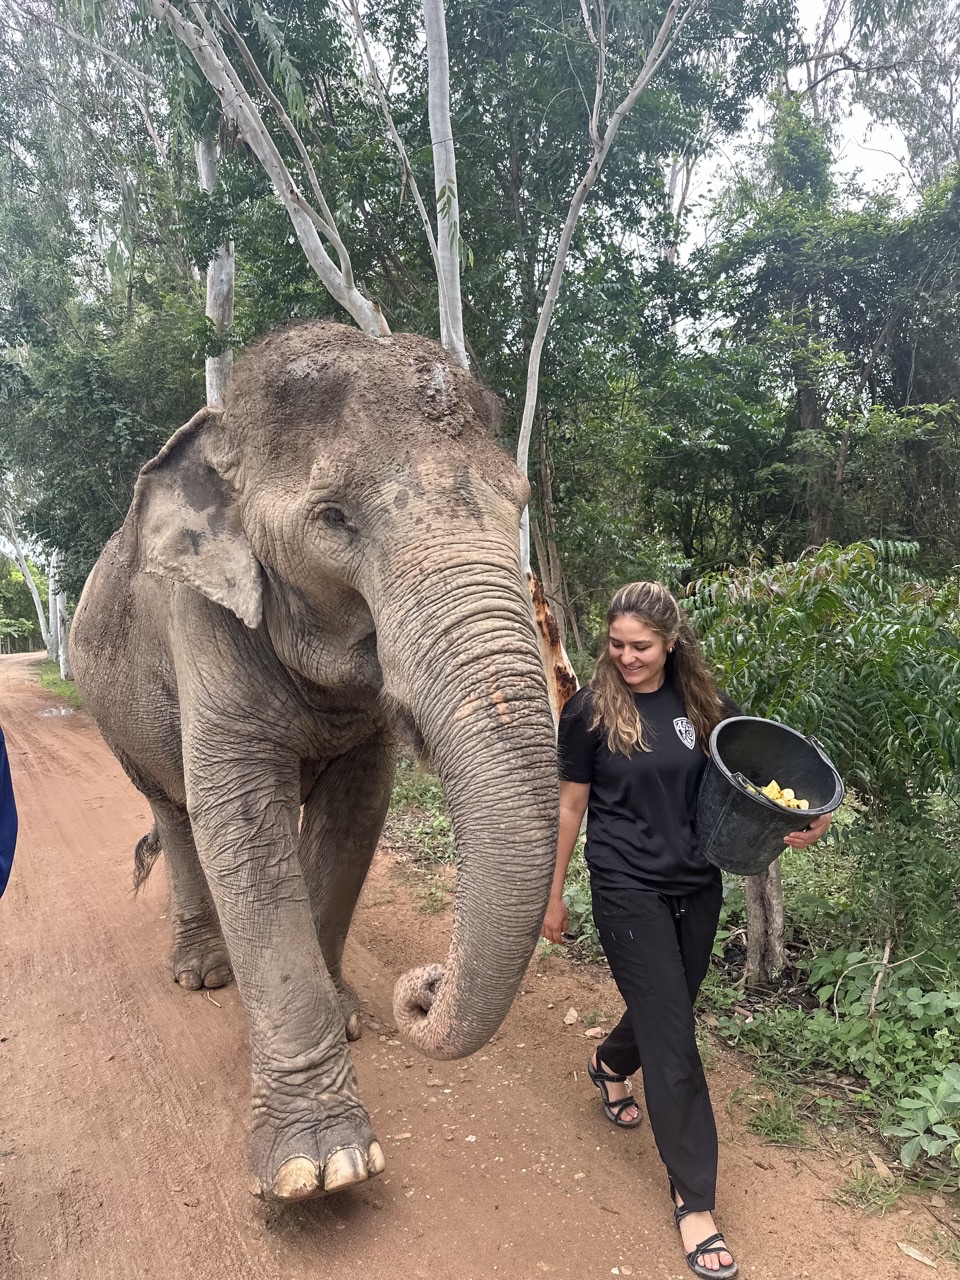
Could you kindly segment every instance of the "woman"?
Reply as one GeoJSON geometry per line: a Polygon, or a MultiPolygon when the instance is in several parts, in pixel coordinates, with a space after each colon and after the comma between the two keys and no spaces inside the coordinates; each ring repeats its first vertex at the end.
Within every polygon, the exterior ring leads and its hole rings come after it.
{"type": "MultiPolygon", "coordinates": [[[[582,689],[564,706],[559,731],[561,817],[556,869],[542,934],[559,943],[569,921],[561,889],[585,811],[588,815],[586,857],[590,873],[594,916],[600,940],[626,1007],[625,1014],[589,1062],[589,1076],[600,1091],[605,1115],[620,1128],[634,1128],[642,1117],[625,1081],[641,1068],[646,1105],[657,1147],[668,1172],[676,1222],[690,1269],[708,1280],[727,1280],[739,1270],[713,1220],[717,1170],[717,1134],[708,1090],[696,1043],[693,1004],[709,963],[721,905],[721,874],[699,854],[694,821],[696,797],[712,728],[735,709],[719,693],[690,625],[670,592],[657,582],[625,585],[613,598],[607,616],[608,641],[588,688],[582,689]]],[[[802,849],[823,835],[830,822],[829,814],[784,838],[787,845],[802,849]]]]}

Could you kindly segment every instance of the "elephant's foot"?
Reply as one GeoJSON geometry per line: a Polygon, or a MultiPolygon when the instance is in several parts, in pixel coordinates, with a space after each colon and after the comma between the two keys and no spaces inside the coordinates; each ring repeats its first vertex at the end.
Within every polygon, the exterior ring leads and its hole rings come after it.
{"type": "Polygon", "coordinates": [[[212,924],[206,919],[202,921],[174,920],[174,944],[169,957],[170,970],[175,981],[186,989],[218,988],[228,985],[233,980],[233,972],[226,946],[217,923],[212,924]]]}
{"type": "Polygon", "coordinates": [[[298,1201],[337,1191],[362,1182],[381,1173],[385,1166],[384,1152],[373,1136],[363,1107],[356,1106],[345,1116],[325,1126],[320,1122],[314,1127],[268,1134],[268,1120],[253,1134],[254,1193],[266,1199],[285,1201],[298,1201]]]}

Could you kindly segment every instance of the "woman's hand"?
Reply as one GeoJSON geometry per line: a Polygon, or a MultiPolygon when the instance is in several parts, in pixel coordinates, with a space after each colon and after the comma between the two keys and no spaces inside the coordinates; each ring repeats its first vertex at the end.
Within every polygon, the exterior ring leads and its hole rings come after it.
{"type": "Polygon", "coordinates": [[[551,897],[547,909],[542,929],[542,935],[550,942],[558,944],[562,943],[562,936],[567,930],[569,922],[568,910],[562,898],[558,899],[551,897]]]}
{"type": "Polygon", "coordinates": [[[822,837],[832,822],[832,814],[825,814],[811,821],[807,829],[791,833],[784,837],[784,843],[795,849],[804,849],[822,837]]]}

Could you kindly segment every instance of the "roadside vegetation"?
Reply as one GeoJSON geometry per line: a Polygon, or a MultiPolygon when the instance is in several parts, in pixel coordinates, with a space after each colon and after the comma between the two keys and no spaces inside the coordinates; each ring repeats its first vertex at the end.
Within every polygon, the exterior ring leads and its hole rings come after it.
{"type": "Polygon", "coordinates": [[[61,677],[59,663],[45,659],[38,667],[38,680],[41,686],[48,692],[65,699],[73,708],[80,708],[82,704],[80,692],[73,680],[66,680],[61,677]]]}

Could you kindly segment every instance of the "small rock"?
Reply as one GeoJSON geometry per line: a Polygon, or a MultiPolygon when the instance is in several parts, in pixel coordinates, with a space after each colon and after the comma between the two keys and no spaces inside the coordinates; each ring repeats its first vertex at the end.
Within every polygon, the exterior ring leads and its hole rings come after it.
{"type": "Polygon", "coordinates": [[[621,1265],[620,1269],[620,1273],[623,1275],[629,1276],[633,1274],[633,1267],[625,1265],[621,1265]]]}
{"type": "Polygon", "coordinates": [[[401,1141],[406,1140],[412,1138],[412,1133],[407,1132],[399,1134],[393,1136],[393,1141],[401,1141]]]}
{"type": "Polygon", "coordinates": [[[574,1180],[583,1180],[586,1176],[584,1172],[579,1172],[574,1175],[574,1180]]]}
{"type": "Polygon", "coordinates": [[[943,1196],[938,1193],[935,1193],[931,1195],[929,1203],[933,1208],[946,1208],[946,1202],[943,1196]]]}
{"type": "Polygon", "coordinates": [[[466,1142],[470,1142],[472,1143],[477,1141],[476,1135],[468,1135],[465,1139],[466,1142]]]}
{"type": "Polygon", "coordinates": [[[578,1012],[575,1008],[571,1007],[564,1016],[563,1021],[565,1025],[574,1025],[579,1020],[579,1016],[578,1012]]]}
{"type": "Polygon", "coordinates": [[[584,1032],[585,1038],[598,1039],[602,1038],[605,1034],[603,1027],[595,1027],[589,1029],[584,1032]]]}

